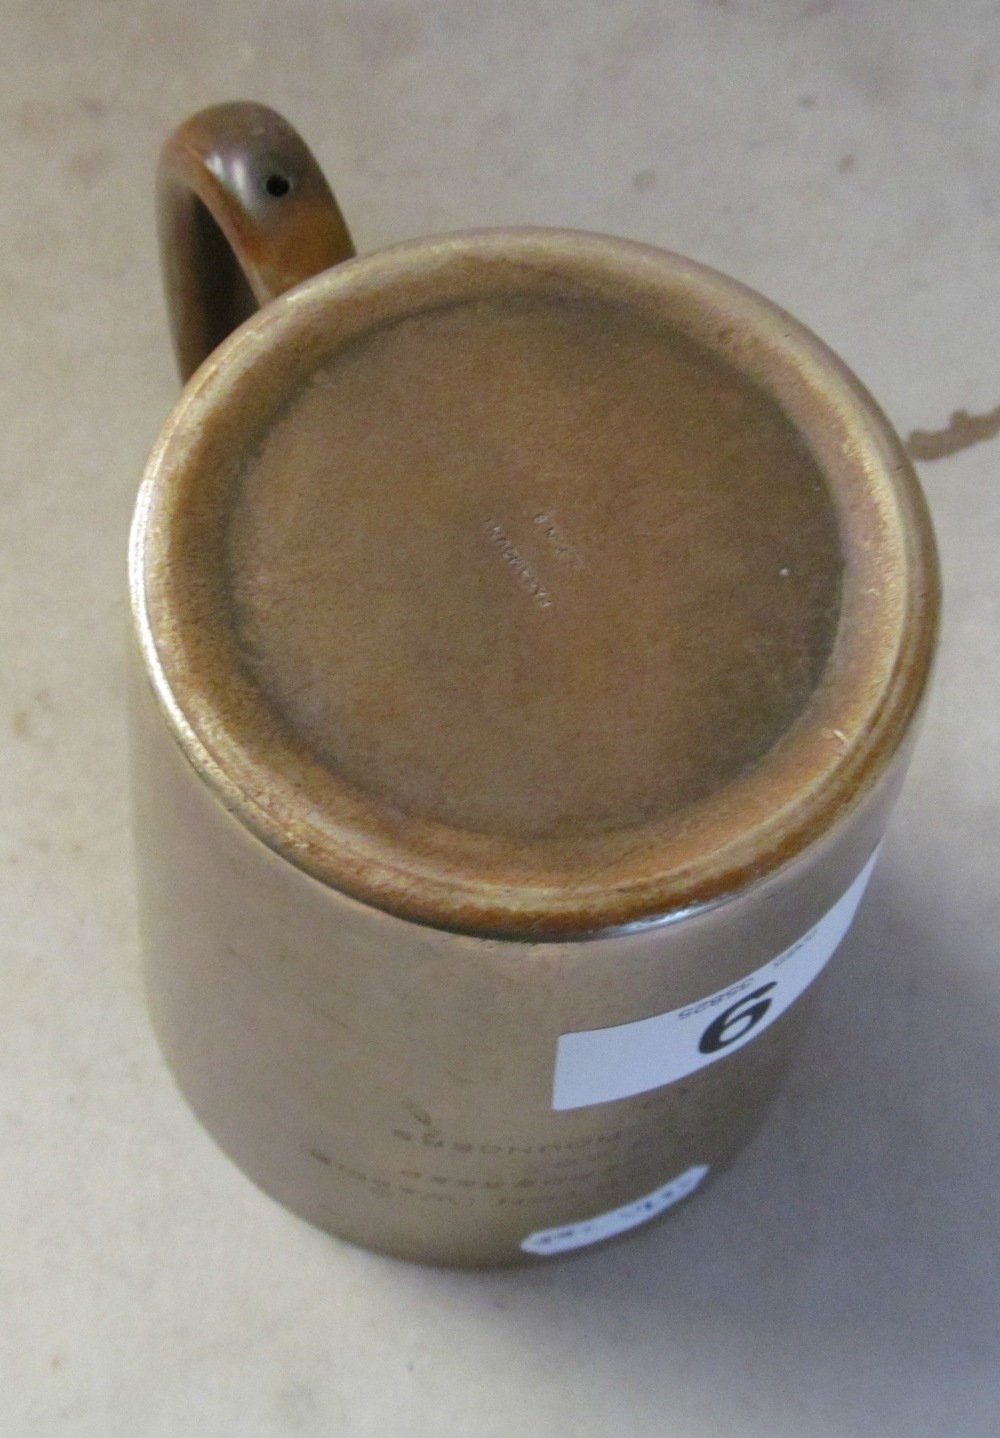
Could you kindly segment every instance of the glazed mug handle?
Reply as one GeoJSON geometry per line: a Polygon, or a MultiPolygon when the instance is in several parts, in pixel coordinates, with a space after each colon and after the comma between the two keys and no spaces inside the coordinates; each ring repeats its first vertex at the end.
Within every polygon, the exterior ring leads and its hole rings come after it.
{"type": "Polygon", "coordinates": [[[356,253],[340,208],[316,160],[296,130],[273,109],[251,102],[231,102],[204,109],[186,120],[164,144],[158,172],[158,220],[163,274],[176,358],[182,379],[186,380],[228,334],[264,304],[303,281],[356,253]]]}

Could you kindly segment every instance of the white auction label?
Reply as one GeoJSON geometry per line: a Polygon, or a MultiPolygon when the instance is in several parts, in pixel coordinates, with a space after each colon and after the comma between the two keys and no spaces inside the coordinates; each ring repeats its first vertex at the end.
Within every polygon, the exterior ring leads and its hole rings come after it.
{"type": "Polygon", "coordinates": [[[698,1165],[690,1168],[678,1177],[643,1197],[617,1209],[580,1222],[535,1232],[521,1242],[521,1250],[541,1256],[548,1256],[566,1252],[610,1238],[651,1220],[694,1192],[710,1170],[706,1165],[698,1165]]]}
{"type": "Polygon", "coordinates": [[[765,1030],[803,993],[829,960],[850,927],[877,858],[877,849],[850,887],[814,927],[768,964],[724,989],[669,1012],[617,1026],[565,1034],[558,1039],[552,1103],[555,1110],[567,1110],[622,1099],[670,1084],[738,1050],[765,1030]]]}

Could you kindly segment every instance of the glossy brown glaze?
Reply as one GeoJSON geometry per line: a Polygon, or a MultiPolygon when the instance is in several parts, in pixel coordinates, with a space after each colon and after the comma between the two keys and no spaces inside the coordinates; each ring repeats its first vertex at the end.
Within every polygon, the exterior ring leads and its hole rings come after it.
{"type": "Polygon", "coordinates": [[[283,117],[263,105],[234,101],[205,109],[183,123],[163,148],[158,179],[158,209],[164,277],[176,356],[182,379],[187,379],[220,342],[261,305],[355,252],[353,242],[326,179],[301,137],[283,117]]]}

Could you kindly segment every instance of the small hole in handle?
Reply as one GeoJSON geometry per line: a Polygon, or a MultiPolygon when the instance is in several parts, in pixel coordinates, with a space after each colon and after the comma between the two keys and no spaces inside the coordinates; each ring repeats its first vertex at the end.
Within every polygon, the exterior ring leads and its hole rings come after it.
{"type": "Polygon", "coordinates": [[[288,194],[292,187],[291,182],[286,176],[276,173],[272,173],[265,182],[265,188],[268,194],[278,199],[288,194]]]}

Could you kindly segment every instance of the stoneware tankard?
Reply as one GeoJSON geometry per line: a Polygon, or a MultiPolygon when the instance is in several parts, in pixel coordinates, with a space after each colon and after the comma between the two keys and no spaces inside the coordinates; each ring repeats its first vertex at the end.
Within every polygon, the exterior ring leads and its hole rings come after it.
{"type": "Polygon", "coordinates": [[[221,1147],[265,1192],[334,1234],[404,1258],[451,1265],[538,1263],[629,1231],[685,1200],[744,1145],[777,1088],[819,976],[860,904],[907,761],[932,659],[939,603],[935,548],[924,502],[896,435],[857,378],[803,325],[746,287],[684,257],[619,238],[529,228],[443,234],[358,259],[335,201],[304,142],[276,113],[254,104],[227,104],[194,116],[166,144],[160,172],[161,239],[176,348],[186,387],[157,444],[141,488],[131,539],[135,811],[146,975],[155,1030],[184,1096],[221,1147]]]}

